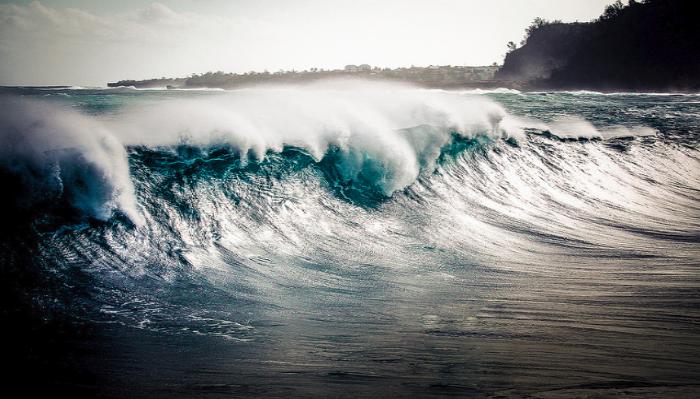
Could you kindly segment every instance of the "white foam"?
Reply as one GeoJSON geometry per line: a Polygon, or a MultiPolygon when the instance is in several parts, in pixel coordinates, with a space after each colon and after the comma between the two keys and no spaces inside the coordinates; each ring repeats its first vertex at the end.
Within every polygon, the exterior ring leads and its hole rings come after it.
{"type": "Polygon", "coordinates": [[[630,126],[616,125],[601,127],[596,127],[590,122],[578,116],[562,116],[548,123],[526,118],[511,118],[516,122],[513,122],[517,127],[535,129],[541,131],[546,131],[557,137],[564,139],[601,139],[606,140],[616,138],[653,136],[657,134],[656,130],[650,127],[635,125],[630,126]]]}
{"type": "Polygon", "coordinates": [[[483,89],[478,88],[472,89],[459,91],[460,93],[469,94],[475,94],[479,95],[486,94],[510,94],[519,95],[523,93],[519,90],[508,88],[503,88],[483,89]]]}
{"type": "Polygon", "coordinates": [[[297,86],[254,88],[234,91],[208,98],[165,100],[156,105],[129,108],[111,124],[124,143],[129,145],[170,146],[182,143],[205,146],[226,145],[233,147],[246,157],[249,152],[257,159],[262,159],[267,151],[280,151],[286,146],[296,146],[304,149],[319,161],[331,147],[339,148],[344,156],[344,171],[351,177],[369,163],[378,164],[382,175],[381,189],[388,195],[413,183],[423,167],[431,167],[453,131],[467,138],[482,135],[496,138],[522,136],[522,132],[509,124],[505,110],[498,104],[486,98],[468,97],[452,92],[438,92],[391,84],[334,81],[297,86]],[[428,125],[418,133],[410,129],[428,125]]]}
{"type": "Polygon", "coordinates": [[[169,147],[184,144],[203,147],[226,146],[240,153],[242,159],[263,159],[269,151],[278,152],[289,146],[301,148],[319,162],[331,148],[338,149],[339,172],[350,181],[369,168],[377,186],[386,196],[411,185],[422,172],[433,170],[442,148],[451,141],[453,133],[469,139],[477,136],[524,139],[524,128],[538,129],[562,138],[602,138],[651,135],[656,131],[647,127],[621,126],[598,128],[578,117],[564,117],[549,123],[508,115],[502,106],[484,96],[466,96],[459,92],[428,90],[394,84],[333,81],[296,86],[258,87],[189,98],[167,96],[154,103],[138,101],[114,114],[98,119],[54,105],[23,100],[4,98],[0,121],[2,129],[0,159],[4,167],[23,174],[22,168],[39,173],[43,186],[69,193],[74,206],[97,218],[107,219],[114,209],[120,209],[135,221],[139,220],[133,186],[130,180],[125,146],[169,147]],[[86,185],[72,184],[79,180],[86,181],[86,185]]]}
{"type": "Polygon", "coordinates": [[[75,207],[91,217],[104,220],[110,218],[113,210],[120,209],[137,224],[141,219],[137,211],[133,186],[130,179],[126,151],[117,139],[100,123],[93,119],[57,105],[15,98],[1,97],[0,105],[0,164],[5,170],[18,176],[33,194],[26,197],[27,201],[38,200],[44,201],[64,196],[75,207]]]}

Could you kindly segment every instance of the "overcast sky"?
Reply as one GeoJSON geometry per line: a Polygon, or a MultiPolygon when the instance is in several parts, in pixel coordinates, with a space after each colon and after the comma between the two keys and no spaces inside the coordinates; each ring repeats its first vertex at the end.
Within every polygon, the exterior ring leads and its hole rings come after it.
{"type": "Polygon", "coordinates": [[[75,0],[15,1],[0,0],[0,85],[41,85],[62,84],[104,86],[106,82],[129,78],[174,77],[209,71],[238,72],[287,69],[340,68],[347,64],[367,63],[375,66],[390,67],[417,65],[486,65],[502,61],[508,41],[519,42],[527,25],[536,17],[569,21],[587,21],[597,17],[612,0],[434,0],[427,1],[393,0],[303,0],[297,1],[163,0],[157,2],[134,0],[106,1],[75,0]]]}

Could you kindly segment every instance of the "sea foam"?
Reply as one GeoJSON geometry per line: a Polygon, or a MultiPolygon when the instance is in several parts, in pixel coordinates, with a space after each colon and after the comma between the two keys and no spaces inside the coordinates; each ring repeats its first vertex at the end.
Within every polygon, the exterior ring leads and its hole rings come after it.
{"type": "Polygon", "coordinates": [[[0,103],[0,169],[20,182],[21,192],[14,194],[20,207],[29,208],[38,204],[63,201],[90,217],[103,220],[108,219],[114,210],[119,209],[137,223],[140,219],[136,206],[133,186],[130,179],[126,151],[120,142],[98,121],[59,105],[16,98],[2,97],[0,103]]]}
{"type": "Polygon", "coordinates": [[[7,97],[2,98],[0,117],[0,165],[3,171],[19,179],[24,190],[19,197],[25,206],[53,199],[64,201],[88,216],[104,220],[110,217],[114,210],[120,210],[136,222],[140,221],[125,148],[133,145],[167,150],[184,145],[203,149],[225,147],[243,162],[260,161],[271,152],[280,152],[289,147],[300,149],[319,163],[330,156],[335,172],[345,182],[363,181],[383,196],[388,196],[411,185],[423,173],[431,173],[442,153],[456,139],[476,138],[525,140],[525,129],[540,129],[562,138],[604,138],[654,134],[651,128],[621,127],[597,128],[581,118],[570,117],[547,123],[510,116],[501,105],[485,96],[455,92],[420,89],[396,84],[334,81],[295,86],[254,88],[193,96],[162,96],[157,102],[139,101],[101,117],[88,116],[49,101],[40,102],[7,97]]]}
{"type": "Polygon", "coordinates": [[[204,98],[171,100],[147,107],[133,107],[123,111],[125,116],[111,122],[111,130],[119,133],[119,137],[126,145],[171,146],[182,144],[201,146],[228,146],[239,152],[242,158],[263,159],[268,151],[279,152],[286,147],[302,148],[318,162],[331,150],[340,150],[340,173],[350,181],[370,166],[378,180],[377,185],[383,194],[389,195],[412,184],[423,170],[432,168],[442,149],[455,135],[467,138],[482,136],[497,138],[524,137],[521,130],[509,123],[506,111],[498,104],[485,97],[467,96],[456,93],[431,91],[390,84],[333,82],[313,85],[238,90],[204,98]]]}

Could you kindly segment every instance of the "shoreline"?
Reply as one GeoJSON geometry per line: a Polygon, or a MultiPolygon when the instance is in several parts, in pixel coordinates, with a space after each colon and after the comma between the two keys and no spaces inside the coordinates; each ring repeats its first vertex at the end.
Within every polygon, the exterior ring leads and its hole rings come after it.
{"type": "MultiPolygon", "coordinates": [[[[687,96],[700,95],[700,91],[691,90],[659,89],[638,90],[625,88],[611,89],[579,88],[562,88],[522,87],[518,85],[466,85],[436,86],[414,85],[416,89],[454,91],[482,91],[487,94],[555,94],[590,95],[637,95],[660,96],[687,96]]],[[[286,86],[294,87],[321,81],[320,80],[301,83],[262,83],[237,87],[209,87],[205,86],[195,87],[135,86],[89,86],[67,85],[49,85],[45,86],[29,85],[0,85],[0,89],[21,90],[50,90],[54,91],[93,90],[108,90],[115,91],[124,90],[147,91],[196,91],[229,92],[256,89],[267,89],[286,86]]],[[[411,82],[384,81],[378,80],[364,80],[364,82],[377,83],[394,83],[411,85],[411,82]]]]}

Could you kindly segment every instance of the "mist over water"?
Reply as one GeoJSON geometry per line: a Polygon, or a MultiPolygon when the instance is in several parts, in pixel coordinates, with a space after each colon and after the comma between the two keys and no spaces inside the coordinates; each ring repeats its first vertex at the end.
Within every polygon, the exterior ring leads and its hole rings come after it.
{"type": "MultiPolygon", "coordinates": [[[[166,397],[201,395],[323,396],[340,389],[351,395],[385,394],[425,396],[446,395],[489,397],[578,397],[599,394],[635,397],[692,396],[698,378],[700,258],[699,96],[673,96],[581,93],[453,92],[389,85],[334,82],[307,86],[262,88],[227,92],[9,89],[2,98],[0,168],[22,202],[14,205],[31,215],[34,229],[20,240],[33,242],[31,254],[43,272],[53,272],[80,305],[75,317],[99,328],[99,336],[80,344],[106,356],[85,356],[85,364],[98,366],[99,391],[110,397],[124,391],[166,397]]],[[[62,305],[43,299],[46,308],[62,305]]]]}

